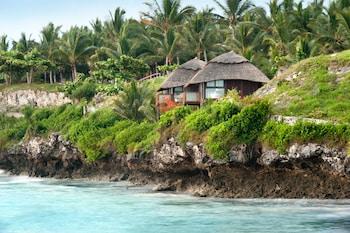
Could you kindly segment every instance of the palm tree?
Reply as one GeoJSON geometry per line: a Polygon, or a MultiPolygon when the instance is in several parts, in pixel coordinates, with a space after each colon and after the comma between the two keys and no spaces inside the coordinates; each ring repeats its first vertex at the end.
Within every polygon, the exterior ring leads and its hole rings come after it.
{"type": "Polygon", "coordinates": [[[13,45],[14,45],[13,47],[18,51],[24,53],[30,52],[33,48],[37,46],[37,43],[33,40],[32,40],[30,35],[29,37],[29,39],[25,33],[21,33],[20,39],[16,43],[14,40],[13,45]]]}
{"type": "Polygon", "coordinates": [[[69,31],[64,34],[60,43],[59,49],[61,53],[63,58],[68,62],[71,68],[71,72],[73,81],[77,78],[77,66],[78,62],[84,59],[87,55],[90,52],[95,48],[92,44],[90,39],[86,31],[82,28],[76,27],[72,27],[69,31]]]}
{"type": "Polygon", "coordinates": [[[9,47],[9,41],[8,43],[7,35],[4,35],[0,36],[0,51],[8,51],[9,47]]]}
{"type": "Polygon", "coordinates": [[[156,114],[155,108],[150,105],[155,102],[151,100],[154,99],[154,93],[152,89],[147,86],[147,84],[141,84],[133,81],[126,85],[123,90],[118,96],[118,98],[115,103],[115,110],[118,115],[122,118],[132,120],[141,121],[147,118],[153,119],[156,114]]]}
{"type": "MultiPolygon", "coordinates": [[[[59,34],[61,27],[61,26],[56,27],[53,23],[49,23],[41,32],[41,49],[43,54],[46,58],[48,60],[53,64],[55,64],[57,59],[57,55],[59,51],[58,44],[59,34]]],[[[53,71],[54,70],[50,69],[50,75],[49,73],[50,83],[52,83],[56,81],[56,78],[52,77],[57,75],[53,75],[53,71]]]]}
{"type": "Polygon", "coordinates": [[[142,14],[144,18],[143,21],[145,24],[154,26],[166,33],[173,27],[179,25],[184,21],[186,17],[191,15],[195,10],[195,8],[190,6],[181,7],[181,0],[162,0],[160,4],[157,0],[153,0],[145,3],[149,8],[150,12],[143,12],[142,14]]]}
{"type": "Polygon", "coordinates": [[[223,19],[227,22],[229,27],[232,28],[241,20],[245,13],[251,9],[252,9],[253,5],[251,1],[249,0],[225,0],[225,5],[221,3],[217,0],[214,0],[217,5],[223,10],[224,14],[223,16],[218,16],[223,19]]]}
{"type": "Polygon", "coordinates": [[[202,56],[206,62],[208,59],[208,51],[216,51],[215,45],[219,42],[218,39],[219,30],[214,23],[215,21],[213,17],[212,10],[214,9],[208,9],[203,11],[196,14],[187,20],[183,30],[182,35],[184,42],[183,44],[187,44],[188,49],[194,51],[198,59],[202,59],[202,56]]]}

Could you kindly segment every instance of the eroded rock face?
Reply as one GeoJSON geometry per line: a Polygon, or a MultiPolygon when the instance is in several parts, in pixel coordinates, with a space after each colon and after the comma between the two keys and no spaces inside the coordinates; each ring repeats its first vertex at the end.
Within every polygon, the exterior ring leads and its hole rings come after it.
{"type": "Polygon", "coordinates": [[[80,169],[83,164],[83,155],[69,142],[64,140],[60,135],[56,134],[52,134],[47,140],[40,138],[35,138],[23,144],[21,149],[23,154],[26,156],[29,164],[28,172],[30,176],[49,177],[71,177],[73,173],[80,169]]]}
{"type": "Polygon", "coordinates": [[[184,146],[179,145],[173,137],[157,149],[150,153],[141,152],[133,155],[125,156],[119,156],[115,154],[92,163],[87,162],[82,154],[71,144],[58,135],[54,134],[47,139],[35,138],[4,153],[0,153],[0,168],[8,170],[15,174],[25,173],[31,176],[65,178],[84,178],[115,181],[126,180],[136,184],[156,184],[154,191],[170,191],[187,192],[200,197],[210,196],[234,198],[259,198],[263,197],[274,198],[350,198],[350,159],[344,150],[329,148],[325,146],[311,143],[303,145],[293,144],[283,156],[274,150],[262,150],[261,156],[255,147],[255,154],[247,147],[243,145],[232,148],[231,153],[231,162],[214,161],[208,157],[202,145],[188,143],[184,146]]]}
{"type": "Polygon", "coordinates": [[[266,150],[262,153],[261,157],[257,160],[260,165],[267,166],[271,166],[279,164],[283,164],[312,160],[321,162],[329,165],[335,173],[339,174],[343,174],[350,175],[349,170],[350,172],[350,159],[347,155],[346,151],[343,149],[330,148],[326,146],[313,143],[310,143],[301,145],[299,144],[294,144],[290,146],[285,154],[280,154],[274,150],[266,150]]]}
{"type": "Polygon", "coordinates": [[[196,145],[188,142],[184,148],[179,145],[174,138],[170,138],[168,142],[162,145],[159,149],[155,149],[152,154],[152,160],[151,158],[152,167],[155,171],[160,172],[185,172],[192,171],[196,169],[204,169],[212,162],[211,160],[204,151],[203,145],[196,145]]]}
{"type": "Polygon", "coordinates": [[[58,92],[50,92],[35,90],[17,90],[19,91],[7,92],[0,92],[0,105],[2,109],[0,110],[4,111],[8,108],[20,108],[28,105],[37,107],[41,107],[60,106],[69,103],[73,103],[69,98],[65,97],[64,93],[58,92]]]}

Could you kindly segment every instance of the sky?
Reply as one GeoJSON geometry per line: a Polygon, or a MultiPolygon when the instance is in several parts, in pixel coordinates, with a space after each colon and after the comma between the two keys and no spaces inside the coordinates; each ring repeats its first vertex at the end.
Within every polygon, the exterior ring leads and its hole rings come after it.
{"type": "MultiPolygon", "coordinates": [[[[109,11],[112,11],[119,6],[126,10],[128,18],[134,18],[138,19],[140,16],[140,12],[148,10],[144,3],[146,0],[0,0],[0,35],[6,34],[12,40],[16,40],[20,37],[20,33],[24,32],[32,38],[38,40],[42,28],[50,22],[52,22],[56,25],[61,25],[63,31],[74,25],[89,25],[89,22],[97,17],[104,20],[108,18],[109,14],[109,11]]],[[[199,9],[207,6],[212,7],[216,6],[213,0],[182,0],[182,5],[192,5],[199,9]]],[[[265,7],[268,0],[252,0],[257,5],[265,7]]]]}

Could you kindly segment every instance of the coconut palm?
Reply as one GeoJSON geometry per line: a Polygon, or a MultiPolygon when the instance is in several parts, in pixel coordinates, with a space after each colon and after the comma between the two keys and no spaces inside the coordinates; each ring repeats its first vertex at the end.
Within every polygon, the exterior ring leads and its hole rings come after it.
{"type": "Polygon", "coordinates": [[[195,53],[198,59],[202,59],[203,58],[206,62],[208,59],[208,51],[215,51],[215,46],[218,42],[217,37],[219,31],[217,27],[214,23],[215,22],[212,13],[213,9],[208,9],[194,15],[194,16],[188,19],[184,27],[182,34],[184,40],[184,44],[186,44],[189,50],[194,50],[195,53]]]}
{"type": "Polygon", "coordinates": [[[24,53],[26,53],[30,51],[35,47],[38,45],[35,41],[36,40],[31,39],[31,36],[28,37],[25,33],[21,33],[20,39],[16,43],[14,40],[13,45],[13,47],[18,51],[24,53]]]}
{"type": "Polygon", "coordinates": [[[7,35],[4,35],[0,36],[0,51],[8,51],[9,47],[9,42],[7,38],[7,35]]]}
{"type": "Polygon", "coordinates": [[[150,109],[156,109],[151,106],[152,100],[154,97],[154,93],[152,89],[147,86],[147,84],[141,84],[133,81],[126,85],[123,90],[118,96],[118,98],[115,103],[115,110],[118,115],[122,118],[132,120],[141,121],[148,117],[153,119],[156,113],[150,109]],[[147,117],[146,113],[149,115],[147,117]]]}
{"type": "Polygon", "coordinates": [[[72,27],[69,31],[64,34],[60,43],[59,49],[62,56],[69,64],[71,68],[72,79],[75,80],[77,76],[77,64],[85,59],[89,52],[90,52],[96,48],[92,44],[91,39],[90,39],[86,30],[82,28],[76,27],[72,27]]]}
{"type": "MultiPolygon", "coordinates": [[[[60,25],[56,27],[53,23],[49,23],[47,26],[42,29],[41,34],[41,50],[46,59],[50,61],[52,63],[50,64],[55,64],[57,60],[57,57],[59,50],[58,44],[59,34],[61,27],[60,25]]],[[[53,78],[57,75],[53,75],[53,71],[51,68],[49,72],[50,83],[56,82],[56,78],[53,78]]]]}
{"type": "Polygon", "coordinates": [[[225,0],[225,4],[223,4],[219,1],[218,0],[214,0],[215,2],[221,9],[224,13],[224,15],[220,17],[226,21],[230,28],[232,28],[241,20],[245,13],[251,9],[252,9],[253,5],[251,1],[249,0],[225,0]]]}
{"type": "Polygon", "coordinates": [[[149,8],[149,12],[143,12],[142,14],[144,18],[143,22],[148,25],[154,26],[166,33],[173,27],[180,24],[184,21],[186,17],[191,15],[195,10],[195,8],[190,6],[181,7],[181,0],[162,0],[159,2],[156,0],[152,0],[154,1],[149,1],[145,3],[149,8]]]}

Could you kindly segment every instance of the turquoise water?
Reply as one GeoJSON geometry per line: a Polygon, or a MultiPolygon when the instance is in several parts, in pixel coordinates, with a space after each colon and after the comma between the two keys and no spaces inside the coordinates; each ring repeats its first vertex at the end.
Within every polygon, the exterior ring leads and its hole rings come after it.
{"type": "Polygon", "coordinates": [[[0,233],[164,233],[220,233],[243,232],[299,232],[350,232],[350,201],[322,201],[300,200],[241,200],[201,199],[185,195],[165,194],[151,192],[147,187],[133,187],[125,183],[100,183],[77,181],[65,181],[33,179],[22,177],[9,177],[0,173],[0,233]]]}

